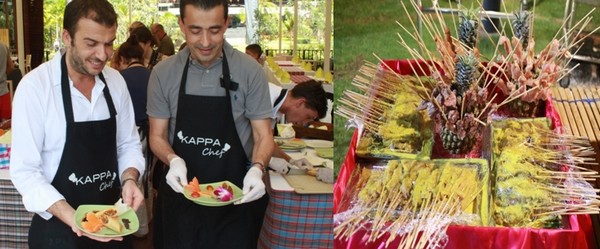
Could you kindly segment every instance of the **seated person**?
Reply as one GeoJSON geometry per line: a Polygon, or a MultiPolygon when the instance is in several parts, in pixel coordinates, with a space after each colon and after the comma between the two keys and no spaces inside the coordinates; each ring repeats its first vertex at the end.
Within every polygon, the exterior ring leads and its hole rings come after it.
{"type": "MultiPolygon", "coordinates": [[[[322,118],[326,115],[327,107],[327,102],[326,93],[323,88],[322,83],[314,80],[309,80],[298,84],[290,90],[284,89],[274,84],[269,83],[269,87],[271,99],[273,106],[273,126],[285,115],[286,121],[291,123],[305,125],[312,121],[322,118]]],[[[294,160],[288,155],[276,144],[269,167],[279,173],[287,173],[291,164],[301,168],[310,168],[313,166],[304,158],[294,160]]]]}
{"type": "Polygon", "coordinates": [[[264,64],[264,60],[262,58],[262,54],[263,52],[261,46],[257,44],[251,44],[246,47],[245,52],[247,54],[254,58],[258,63],[262,65],[264,64]]]}

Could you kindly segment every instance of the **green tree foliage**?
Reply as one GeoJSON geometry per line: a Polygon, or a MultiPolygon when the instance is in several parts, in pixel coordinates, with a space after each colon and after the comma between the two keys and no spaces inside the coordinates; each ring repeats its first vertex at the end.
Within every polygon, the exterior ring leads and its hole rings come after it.
{"type": "MultiPolygon", "coordinates": [[[[178,17],[172,13],[166,12],[159,12],[156,0],[110,0],[114,7],[119,17],[118,22],[117,36],[114,44],[116,48],[128,38],[128,28],[130,23],[136,21],[141,21],[148,27],[155,22],[161,23],[164,27],[166,31],[174,41],[183,39],[178,26],[178,17]]],[[[66,4],[66,0],[44,0],[44,38],[47,49],[54,51],[53,45],[56,39],[62,43],[61,37],[64,8],[66,4]]]]}
{"type": "Polygon", "coordinates": [[[258,8],[255,13],[256,28],[257,32],[256,33],[259,42],[264,48],[264,44],[268,41],[277,39],[278,33],[278,21],[279,7],[275,3],[265,0],[259,0],[258,8]]]}
{"type": "MultiPolygon", "coordinates": [[[[298,49],[322,49],[324,44],[325,14],[325,0],[298,0],[298,49]]],[[[279,0],[259,0],[259,7],[255,13],[255,17],[257,24],[257,34],[261,45],[267,44],[278,39],[279,33],[279,0]]],[[[285,40],[290,48],[293,46],[293,30],[295,25],[293,12],[294,8],[294,1],[287,1],[282,18],[282,39],[285,40]]]]}

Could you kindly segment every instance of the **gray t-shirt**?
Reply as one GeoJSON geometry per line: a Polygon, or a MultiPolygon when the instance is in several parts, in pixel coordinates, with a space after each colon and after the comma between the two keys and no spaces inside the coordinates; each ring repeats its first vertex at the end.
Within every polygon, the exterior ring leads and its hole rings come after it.
{"type": "MultiPolygon", "coordinates": [[[[224,47],[230,70],[232,81],[239,83],[238,91],[230,91],[232,100],[233,116],[237,131],[248,158],[252,159],[252,149],[254,144],[250,120],[270,119],[272,115],[272,110],[266,76],[260,65],[250,57],[240,51],[234,50],[231,45],[225,42],[224,47]]],[[[174,56],[169,57],[158,64],[153,70],[150,76],[148,88],[148,94],[147,113],[150,117],[166,119],[170,119],[169,128],[169,140],[172,145],[176,119],[179,91],[184,65],[190,54],[188,46],[174,56]]],[[[214,96],[226,96],[225,89],[220,86],[220,78],[222,74],[222,59],[220,58],[207,69],[194,60],[190,60],[186,88],[186,93],[191,95],[214,96]]],[[[216,113],[213,115],[226,115],[220,113],[216,113]]],[[[211,117],[206,117],[207,122],[211,117]]]]}

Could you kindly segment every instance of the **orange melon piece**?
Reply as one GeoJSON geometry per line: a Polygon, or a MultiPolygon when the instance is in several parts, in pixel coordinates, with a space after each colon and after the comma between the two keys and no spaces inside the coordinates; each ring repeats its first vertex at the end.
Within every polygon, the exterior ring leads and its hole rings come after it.
{"type": "Polygon", "coordinates": [[[93,233],[97,232],[104,226],[103,222],[99,219],[98,219],[94,213],[90,212],[89,212],[87,213],[86,214],[86,219],[87,221],[82,222],[82,227],[87,231],[93,233]]]}
{"type": "Polygon", "coordinates": [[[200,188],[198,180],[195,176],[185,187],[186,188],[191,192],[196,192],[201,193],[200,188]]]}

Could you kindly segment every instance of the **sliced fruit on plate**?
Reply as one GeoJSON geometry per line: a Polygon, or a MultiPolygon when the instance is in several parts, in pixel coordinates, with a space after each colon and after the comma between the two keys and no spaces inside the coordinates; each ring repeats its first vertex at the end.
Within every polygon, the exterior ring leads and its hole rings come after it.
{"type": "Polygon", "coordinates": [[[228,183],[223,182],[222,187],[231,193],[233,193],[233,191],[232,187],[227,184],[228,183]]]}
{"type": "Polygon", "coordinates": [[[84,229],[89,232],[92,233],[98,232],[104,225],[101,220],[97,218],[95,214],[91,212],[87,212],[85,217],[87,218],[81,223],[81,224],[84,229]]]}
{"type": "Polygon", "coordinates": [[[187,188],[192,194],[197,193],[199,194],[194,194],[198,196],[198,197],[201,196],[201,192],[199,182],[197,178],[195,177],[185,186],[186,190],[187,188]]]}

